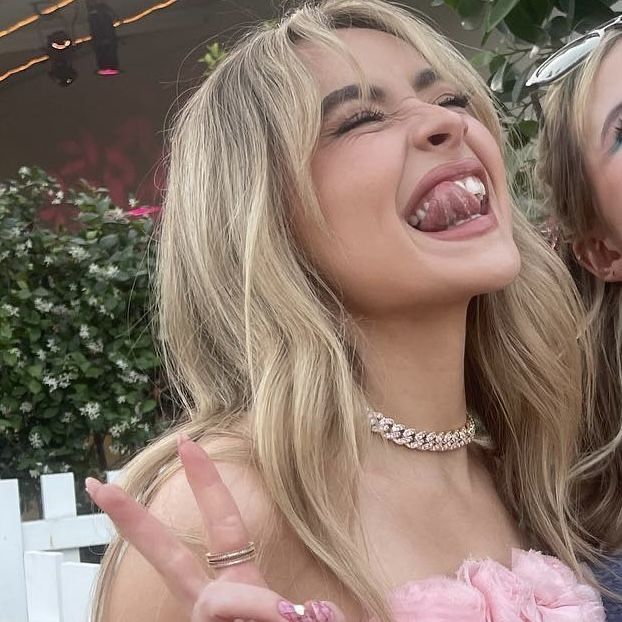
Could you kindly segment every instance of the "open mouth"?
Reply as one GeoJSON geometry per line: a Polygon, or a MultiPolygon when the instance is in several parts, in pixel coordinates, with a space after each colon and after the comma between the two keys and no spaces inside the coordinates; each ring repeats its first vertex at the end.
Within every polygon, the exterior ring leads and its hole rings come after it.
{"type": "Polygon", "coordinates": [[[489,200],[486,185],[483,180],[485,176],[484,171],[465,175],[452,179],[445,179],[440,181],[429,190],[421,199],[414,204],[407,214],[406,219],[409,225],[419,231],[431,233],[447,231],[461,226],[487,215],[490,210],[489,200]]]}

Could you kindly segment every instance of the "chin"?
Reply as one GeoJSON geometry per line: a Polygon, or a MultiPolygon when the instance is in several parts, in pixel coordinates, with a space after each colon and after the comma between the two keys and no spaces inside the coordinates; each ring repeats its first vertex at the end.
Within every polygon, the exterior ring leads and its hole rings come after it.
{"type": "MultiPolygon", "coordinates": [[[[503,249],[498,249],[487,257],[485,263],[477,273],[471,272],[471,281],[474,286],[474,294],[477,295],[498,291],[506,287],[515,281],[521,269],[521,259],[519,251],[513,241],[503,249]]],[[[469,280],[467,275],[463,275],[466,283],[469,280]]]]}

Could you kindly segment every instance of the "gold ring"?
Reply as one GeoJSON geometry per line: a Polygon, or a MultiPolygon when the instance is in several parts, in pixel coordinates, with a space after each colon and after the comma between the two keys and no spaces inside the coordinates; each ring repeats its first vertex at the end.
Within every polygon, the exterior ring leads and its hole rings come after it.
{"type": "Polygon", "coordinates": [[[220,568],[232,566],[250,561],[255,558],[256,554],[255,546],[253,542],[250,542],[240,549],[223,553],[214,553],[208,552],[206,555],[208,566],[215,568],[220,568]]]}

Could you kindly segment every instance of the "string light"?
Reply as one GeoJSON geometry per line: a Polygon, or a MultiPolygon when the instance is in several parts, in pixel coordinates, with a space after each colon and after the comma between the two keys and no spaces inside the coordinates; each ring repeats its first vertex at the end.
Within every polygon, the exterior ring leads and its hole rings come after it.
{"type": "MultiPolygon", "coordinates": [[[[158,3],[133,16],[128,17],[114,22],[115,28],[124,25],[136,22],[154,12],[168,7],[177,2],[179,0],[166,0],[166,1],[158,3]]],[[[49,60],[49,55],[45,55],[36,57],[19,66],[9,70],[0,75],[0,82],[18,73],[25,71],[35,65],[49,60]]],[[[74,39],[74,46],[76,46],[92,40],[92,36],[88,35],[74,39]]],[[[59,2],[53,10],[57,10],[76,0],[63,0],[64,3],[59,2]]],[[[54,12],[49,10],[47,12],[54,12]]]]}
{"type": "Polygon", "coordinates": [[[34,14],[24,19],[19,21],[5,29],[0,31],[0,38],[1,38],[18,30],[40,19],[42,15],[48,15],[74,2],[76,0],[62,0],[53,5],[41,10],[38,14],[34,14]]]}

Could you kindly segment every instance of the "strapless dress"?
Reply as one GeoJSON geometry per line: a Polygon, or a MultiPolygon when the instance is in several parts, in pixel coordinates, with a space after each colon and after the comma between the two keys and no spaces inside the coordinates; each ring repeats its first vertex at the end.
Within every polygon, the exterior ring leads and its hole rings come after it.
{"type": "Polygon", "coordinates": [[[600,595],[597,589],[578,580],[572,570],[556,558],[538,552],[515,549],[512,553],[511,569],[493,560],[468,560],[463,563],[454,577],[435,576],[410,582],[391,591],[389,601],[396,622],[606,622],[605,613],[600,595]]]}

